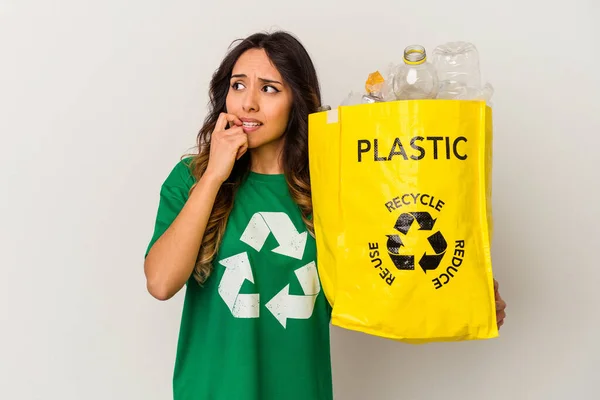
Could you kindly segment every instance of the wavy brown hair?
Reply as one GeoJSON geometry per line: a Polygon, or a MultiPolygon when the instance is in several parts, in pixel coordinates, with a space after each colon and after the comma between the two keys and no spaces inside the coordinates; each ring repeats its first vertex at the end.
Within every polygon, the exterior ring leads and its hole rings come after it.
{"type": "MultiPolygon", "coordinates": [[[[301,43],[292,35],[286,32],[279,31],[272,33],[256,33],[244,39],[236,40],[214,74],[210,83],[209,95],[210,99],[208,112],[197,138],[197,154],[193,156],[190,165],[192,173],[197,182],[206,170],[209,162],[211,135],[221,112],[226,112],[226,99],[230,86],[230,80],[235,63],[244,52],[251,49],[263,49],[292,91],[292,104],[288,124],[284,133],[283,166],[290,195],[301,211],[302,217],[309,233],[314,236],[308,153],[308,114],[318,111],[321,104],[320,87],[314,65],[308,53],[301,43]]],[[[212,272],[212,264],[220,245],[233,204],[235,193],[249,173],[250,164],[249,151],[235,163],[231,174],[221,187],[217,195],[201,244],[193,275],[199,284],[203,284],[212,272]]]]}

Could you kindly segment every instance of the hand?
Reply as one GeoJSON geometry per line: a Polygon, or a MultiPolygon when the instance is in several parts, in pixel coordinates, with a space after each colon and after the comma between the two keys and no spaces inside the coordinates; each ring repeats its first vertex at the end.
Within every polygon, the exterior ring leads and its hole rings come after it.
{"type": "Polygon", "coordinates": [[[247,150],[248,146],[247,134],[243,131],[243,123],[239,118],[231,114],[221,113],[216,123],[214,130],[211,135],[210,153],[208,165],[205,174],[217,179],[221,183],[225,182],[230,175],[234,164],[247,150]],[[232,128],[225,129],[229,123],[232,128]]]}
{"type": "Polygon", "coordinates": [[[498,282],[494,279],[495,302],[496,306],[496,314],[498,329],[504,324],[504,320],[506,316],[505,310],[507,305],[500,295],[499,290],[498,291],[499,286],[498,282]]]}

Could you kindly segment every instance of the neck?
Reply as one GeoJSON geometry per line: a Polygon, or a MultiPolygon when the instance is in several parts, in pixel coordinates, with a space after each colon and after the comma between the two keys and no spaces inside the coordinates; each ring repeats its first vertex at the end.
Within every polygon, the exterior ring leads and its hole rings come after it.
{"type": "Polygon", "coordinates": [[[280,140],[275,142],[269,143],[254,149],[250,150],[251,161],[250,162],[250,167],[251,171],[262,174],[267,174],[271,175],[284,173],[282,158],[284,140],[280,140]]]}

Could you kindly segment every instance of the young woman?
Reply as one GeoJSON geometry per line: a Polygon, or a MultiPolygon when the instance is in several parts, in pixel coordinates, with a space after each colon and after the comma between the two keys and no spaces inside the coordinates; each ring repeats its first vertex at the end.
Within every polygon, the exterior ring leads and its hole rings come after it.
{"type": "Polygon", "coordinates": [[[144,268],[149,292],[159,300],[168,300],[186,285],[186,291],[173,380],[174,399],[249,400],[329,400],[333,399],[329,337],[330,307],[320,288],[315,262],[316,250],[311,219],[312,209],[308,162],[308,115],[321,106],[320,88],[312,61],[303,46],[292,36],[282,31],[271,34],[255,34],[243,40],[229,52],[213,76],[210,87],[210,109],[198,136],[198,154],[178,163],[162,185],[155,231],[147,250],[144,268]]]}

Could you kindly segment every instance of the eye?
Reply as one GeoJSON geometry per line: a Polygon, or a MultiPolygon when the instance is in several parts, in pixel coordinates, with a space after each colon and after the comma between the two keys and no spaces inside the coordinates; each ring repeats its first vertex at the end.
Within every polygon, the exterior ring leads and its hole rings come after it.
{"type": "Polygon", "coordinates": [[[269,85],[267,85],[263,87],[263,91],[267,92],[268,93],[276,93],[281,92],[278,89],[273,86],[269,85]]]}
{"type": "Polygon", "coordinates": [[[231,87],[235,90],[240,90],[246,87],[240,82],[234,82],[231,87]]]}

